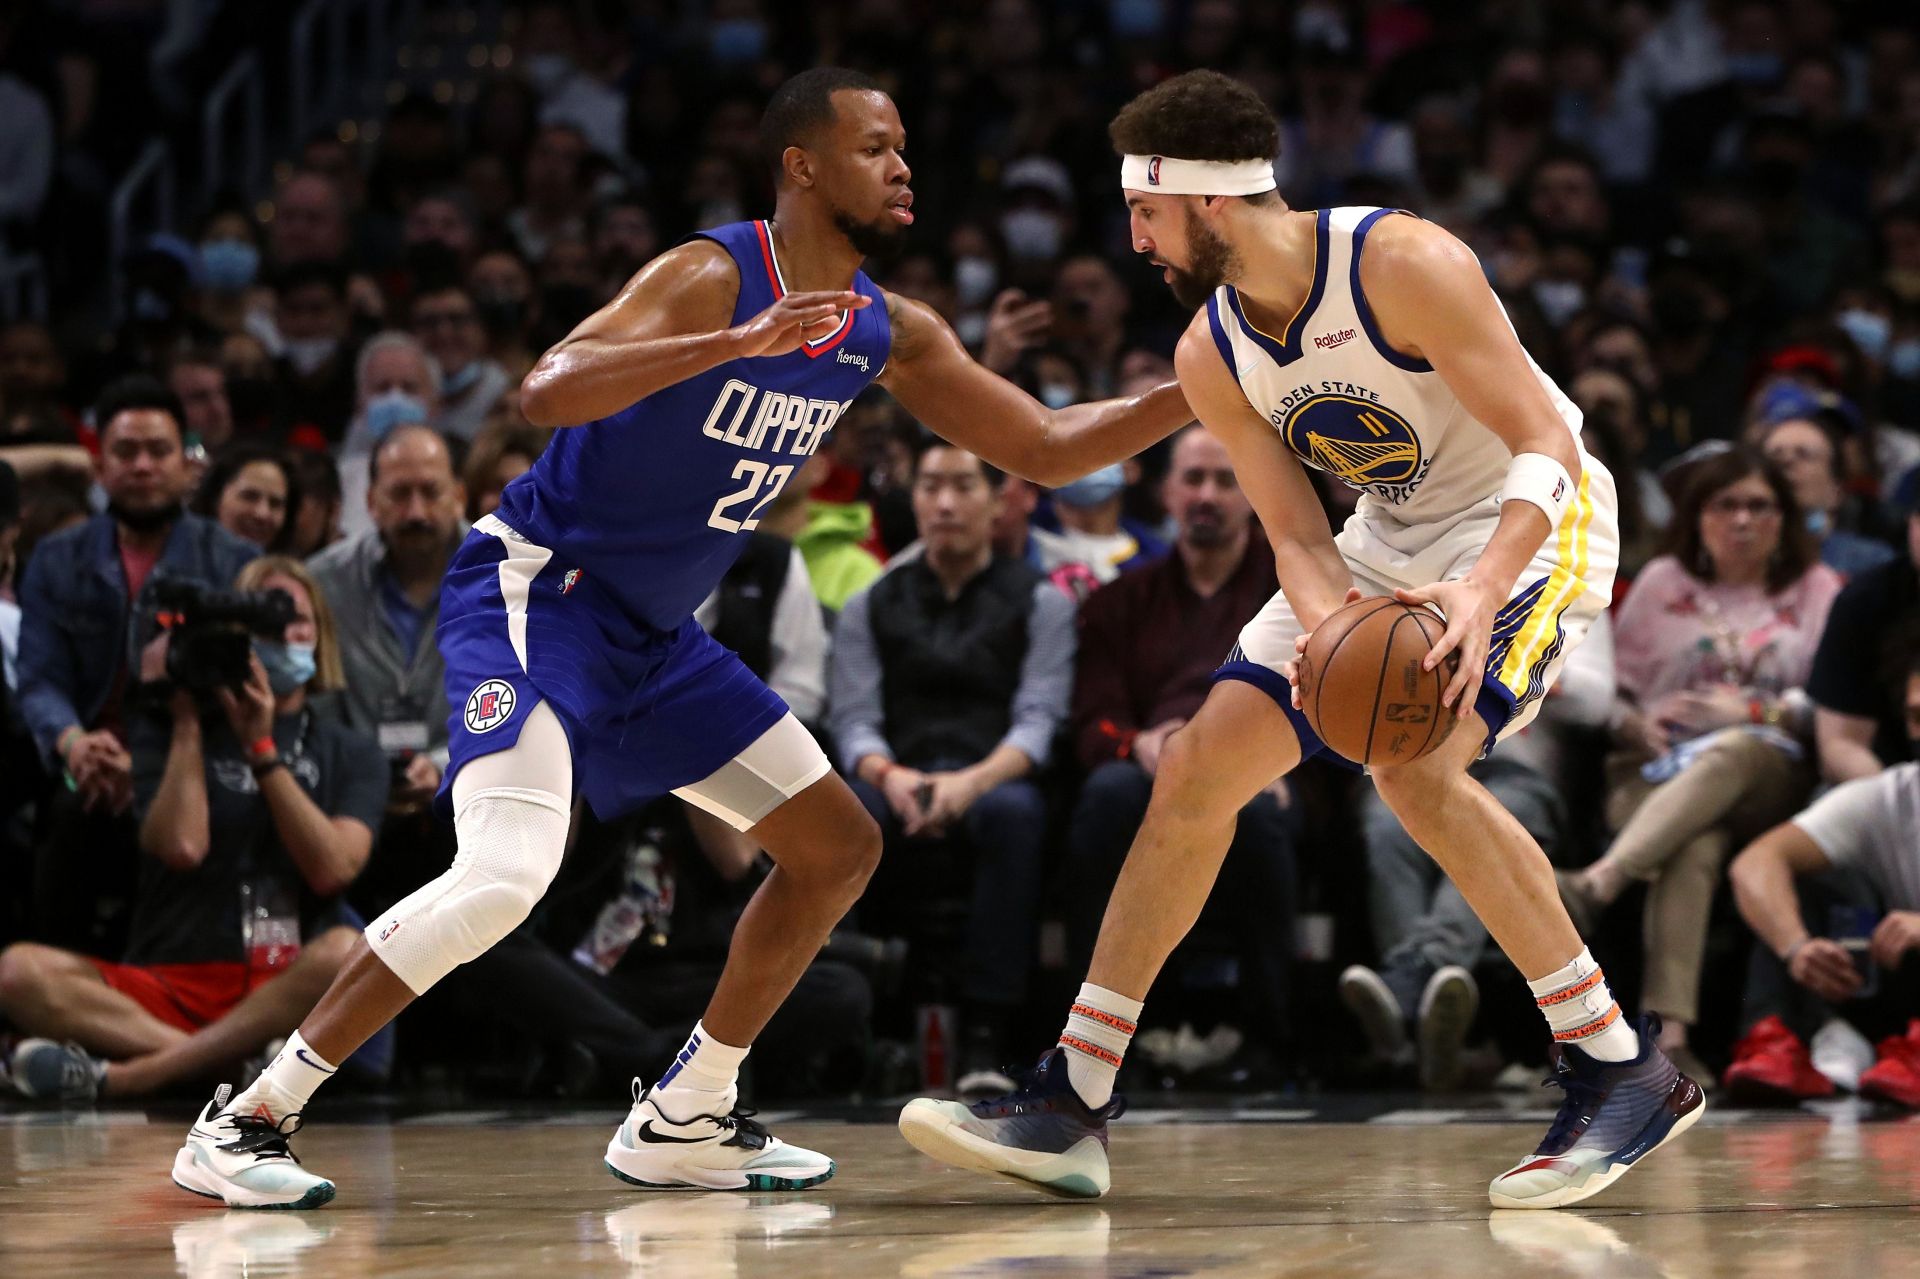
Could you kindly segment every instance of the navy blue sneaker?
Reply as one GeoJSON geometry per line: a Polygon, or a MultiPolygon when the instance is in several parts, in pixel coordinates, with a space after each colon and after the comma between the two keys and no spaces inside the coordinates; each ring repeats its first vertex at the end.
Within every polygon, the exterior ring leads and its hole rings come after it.
{"type": "Polygon", "coordinates": [[[1065,1051],[1057,1046],[1045,1053],[1012,1093],[969,1104],[918,1097],[904,1107],[898,1122],[903,1136],[920,1151],[954,1167],[1004,1176],[1061,1197],[1098,1198],[1110,1187],[1107,1123],[1125,1112],[1125,1099],[1117,1095],[1100,1108],[1087,1107],[1070,1086],[1065,1051]]]}
{"type": "Polygon", "coordinates": [[[1567,1093],[1547,1135],[1534,1154],[1494,1180],[1488,1189],[1495,1208],[1524,1209],[1558,1208],[1585,1200],[1606,1188],[1647,1155],[1691,1127],[1706,1112],[1705,1097],[1695,1081],[1677,1069],[1657,1045],[1660,1022],[1656,1015],[1646,1014],[1636,1026],[1642,1045],[1639,1057],[1627,1062],[1602,1062],[1570,1044],[1556,1050],[1555,1075],[1544,1082],[1567,1093]]]}

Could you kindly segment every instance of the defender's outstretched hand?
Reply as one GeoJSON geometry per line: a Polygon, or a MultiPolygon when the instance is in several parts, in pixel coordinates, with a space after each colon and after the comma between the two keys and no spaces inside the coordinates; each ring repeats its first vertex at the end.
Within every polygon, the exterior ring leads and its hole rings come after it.
{"type": "Polygon", "coordinates": [[[825,337],[841,312],[863,308],[872,300],[865,295],[852,291],[816,291],[787,294],[770,306],[733,330],[738,355],[742,357],[767,357],[783,355],[799,349],[805,339],[825,337]]]}

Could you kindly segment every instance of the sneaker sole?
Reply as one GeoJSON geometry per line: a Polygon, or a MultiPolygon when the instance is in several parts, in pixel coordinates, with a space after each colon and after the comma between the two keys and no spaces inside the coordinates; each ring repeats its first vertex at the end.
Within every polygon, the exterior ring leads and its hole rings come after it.
{"type": "Polygon", "coordinates": [[[1372,1051],[1377,1057],[1390,1061],[1400,1058],[1409,1044],[1398,1002],[1391,990],[1377,973],[1360,965],[1353,965],[1340,975],[1338,989],[1342,1002],[1358,1021],[1372,1051]]]}
{"type": "Polygon", "coordinates": [[[609,1172],[622,1182],[642,1189],[665,1190],[780,1192],[804,1190],[825,1182],[834,1175],[837,1166],[830,1158],[823,1171],[815,1174],[794,1176],[740,1169],[706,1169],[675,1167],[663,1161],[646,1159],[644,1153],[623,1146],[617,1136],[609,1143],[604,1162],[609,1172]]]}
{"type": "Polygon", "coordinates": [[[245,1202],[243,1198],[256,1194],[242,1187],[234,1186],[235,1198],[230,1198],[201,1168],[190,1147],[183,1147],[176,1156],[171,1178],[178,1187],[195,1195],[214,1200],[234,1209],[271,1211],[276,1210],[294,1211],[316,1209],[332,1201],[336,1194],[336,1186],[329,1181],[321,1181],[298,1200],[275,1202],[245,1202]]]}
{"type": "Polygon", "coordinates": [[[1461,1056],[1467,1034],[1478,1011],[1479,992],[1470,974],[1457,966],[1450,966],[1437,973],[1424,992],[1418,1016],[1418,1043],[1420,1080],[1423,1088],[1442,1090],[1456,1086],[1461,1072],[1461,1056]]]}
{"type": "MultiPolygon", "coordinates": [[[[1708,1109],[1703,1093],[1701,1103],[1690,1111],[1675,1118],[1662,1136],[1638,1154],[1623,1162],[1612,1163],[1602,1172],[1593,1173],[1582,1182],[1526,1199],[1515,1198],[1490,1189],[1489,1200],[1494,1208],[1529,1210],[1560,1208],[1583,1201],[1602,1192],[1640,1162],[1693,1126],[1708,1109]]],[[[1638,1146],[1656,1129],[1660,1121],[1657,1117],[1626,1149],[1638,1146]]]]}
{"type": "Polygon", "coordinates": [[[969,1113],[959,1105],[920,1098],[907,1103],[898,1119],[901,1134],[914,1148],[944,1164],[964,1170],[999,1176],[1061,1198],[1088,1199],[1103,1197],[1110,1188],[1110,1175],[1104,1148],[1096,1137],[1084,1138],[1065,1153],[1055,1154],[1022,1150],[988,1141],[964,1130],[946,1107],[952,1106],[963,1115],[969,1113]]]}

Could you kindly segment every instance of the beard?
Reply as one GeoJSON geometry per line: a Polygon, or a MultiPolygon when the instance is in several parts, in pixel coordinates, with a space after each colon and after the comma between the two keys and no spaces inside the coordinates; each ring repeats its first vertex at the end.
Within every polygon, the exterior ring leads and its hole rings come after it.
{"type": "Polygon", "coordinates": [[[836,208],[832,214],[833,225],[863,257],[883,259],[892,255],[904,245],[906,227],[888,217],[871,221],[861,221],[848,212],[836,208]]]}
{"type": "Polygon", "coordinates": [[[158,531],[177,521],[183,513],[183,504],[176,500],[170,501],[163,499],[151,505],[143,507],[131,507],[114,500],[109,501],[107,511],[120,524],[138,534],[146,534],[158,531]]]}
{"type": "Polygon", "coordinates": [[[1198,549],[1210,549],[1227,544],[1234,535],[1218,509],[1201,507],[1189,510],[1183,523],[1182,537],[1185,542],[1198,549]]]}
{"type": "Polygon", "coordinates": [[[1237,262],[1230,246],[1202,222],[1189,207],[1186,211],[1186,228],[1190,260],[1189,266],[1183,269],[1167,264],[1171,275],[1170,288],[1177,302],[1189,309],[1196,309],[1204,304],[1209,296],[1237,270],[1237,262]]]}

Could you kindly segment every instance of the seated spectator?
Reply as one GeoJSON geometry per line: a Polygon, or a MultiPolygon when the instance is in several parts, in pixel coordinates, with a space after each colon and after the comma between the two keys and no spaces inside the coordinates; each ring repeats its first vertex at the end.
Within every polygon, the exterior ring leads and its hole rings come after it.
{"type": "MultiPolygon", "coordinates": [[[[1360,1023],[1375,1058],[1398,1066],[1415,1059],[1422,1088],[1447,1089],[1461,1083],[1462,1051],[1480,1002],[1475,969],[1487,955],[1488,933],[1459,890],[1419,846],[1369,784],[1360,801],[1369,880],[1369,913],[1380,963],[1377,969],[1353,964],[1340,976],[1340,994],[1360,1023]]],[[[1563,768],[1568,731],[1604,727],[1615,696],[1615,660],[1610,613],[1600,617],[1568,659],[1533,725],[1503,740],[1469,770],[1529,832],[1554,863],[1562,862],[1576,832],[1563,796],[1580,781],[1563,768]]]]}
{"type": "Polygon", "coordinates": [[[25,320],[0,327],[0,460],[5,460],[27,482],[48,474],[91,476],[92,458],[85,446],[94,439],[62,401],[67,376],[66,366],[51,332],[43,325],[25,320]]]}
{"type": "Polygon", "coordinates": [[[222,335],[238,333],[259,322],[258,316],[271,313],[271,295],[260,288],[263,237],[257,223],[244,207],[230,204],[214,208],[202,221],[197,239],[198,273],[198,312],[203,322],[222,335]]]}
{"type": "Polygon", "coordinates": [[[591,146],[581,131],[569,123],[542,124],[527,152],[523,173],[524,203],[507,215],[507,227],[523,257],[530,263],[541,263],[556,240],[584,235],[588,193],[584,178],[585,162],[591,146]]]}
{"type": "Polygon", "coordinates": [[[1792,489],[1774,464],[1744,448],[1729,448],[1697,462],[1676,510],[1674,551],[1647,566],[1620,610],[1616,632],[1621,705],[1614,717],[1617,749],[1608,764],[1607,820],[1617,833],[1609,850],[1589,868],[1561,877],[1562,894],[1582,932],[1634,882],[1647,882],[1644,1007],[1662,1014],[1662,1049],[1698,1065],[1687,1045],[1689,1029],[1698,1019],[1699,984],[1710,908],[1723,863],[1738,843],[1795,811],[1813,787],[1810,705],[1803,690],[1822,626],[1841,584],[1837,573],[1816,561],[1792,489]]]}
{"type": "Polygon", "coordinates": [[[310,563],[340,624],[345,682],[342,703],[348,724],[376,738],[394,771],[393,804],[402,811],[419,814],[437,792],[446,762],[448,709],[444,689],[444,665],[436,641],[440,583],[449,559],[469,529],[462,517],[465,496],[443,437],[423,426],[402,426],[385,436],[371,454],[370,531],[329,548],[310,563]]]}
{"type": "MultiPolygon", "coordinates": [[[[1072,886],[1067,913],[1070,969],[1085,971],[1109,896],[1145,815],[1162,747],[1198,708],[1211,688],[1213,671],[1235,645],[1240,631],[1273,595],[1275,574],[1272,550],[1253,524],[1250,503],[1238,486],[1227,452],[1215,437],[1196,424],[1177,436],[1162,493],[1179,532],[1172,552],[1093,591],[1081,605],[1071,724],[1080,764],[1088,770],[1069,829],[1067,878],[1072,886]]],[[[1230,931],[1239,955],[1244,1010],[1240,1024],[1249,1041],[1282,1058],[1293,1028],[1289,1000],[1294,942],[1297,825],[1283,780],[1243,808],[1208,908],[1230,931]]]]}
{"type": "Polygon", "coordinates": [[[1807,690],[1813,702],[1819,762],[1824,780],[1837,783],[1868,776],[1887,766],[1913,757],[1895,695],[1901,681],[1901,646],[1920,622],[1920,505],[1916,504],[1906,518],[1907,555],[1858,575],[1835,599],[1815,655],[1807,690]]]}
{"type": "Polygon", "coordinates": [[[1791,417],[1776,422],[1765,430],[1758,447],[1787,476],[1818,548],[1821,561],[1849,579],[1897,558],[1892,546],[1847,528],[1849,500],[1844,486],[1844,461],[1838,427],[1823,414],[1813,417],[1791,417]]]}
{"type": "Polygon", "coordinates": [[[45,823],[48,840],[35,893],[46,934],[58,940],[95,918],[98,898],[110,901],[133,866],[132,763],[125,746],[124,694],[131,681],[133,657],[152,631],[151,583],[157,573],[209,585],[226,584],[259,550],[182,507],[191,483],[183,448],[184,411],[170,391],[150,378],[132,377],[108,387],[94,409],[102,440],[97,479],[108,498],[108,510],[37,545],[21,585],[20,708],[46,766],[70,778],[70,791],[55,790],[56,806],[45,823]]]}
{"type": "Polygon", "coordinates": [[[288,553],[301,558],[310,558],[342,539],[341,516],[343,498],[338,468],[329,453],[295,448],[286,454],[293,498],[288,521],[288,553]]]}
{"type": "Polygon", "coordinates": [[[213,519],[228,531],[262,549],[278,554],[289,552],[293,541],[291,515],[299,503],[299,487],[291,465],[282,451],[264,444],[243,441],[215,455],[189,508],[196,514],[213,519]]]}
{"type": "Polygon", "coordinates": [[[1123,571],[1155,560],[1166,554],[1166,544],[1138,522],[1123,515],[1124,493],[1130,481],[1138,476],[1138,465],[1131,462],[1110,465],[1052,491],[1051,518],[1037,524],[1032,533],[1032,546],[1038,554],[1041,568],[1077,598],[1082,598],[1095,587],[1113,581],[1123,571]]]}
{"type": "Polygon", "coordinates": [[[533,277],[526,262],[511,250],[497,249],[480,255],[468,275],[467,283],[486,336],[488,357],[505,370],[523,370],[531,367],[537,353],[530,348],[530,336],[539,320],[533,277]]]}
{"type": "Polygon", "coordinates": [[[804,559],[815,594],[828,613],[838,613],[854,594],[870,585],[883,571],[881,560],[871,548],[875,536],[873,507],[859,498],[860,472],[834,461],[835,441],[831,433],[824,448],[812,457],[769,506],[760,527],[794,542],[804,559]]]}
{"type": "MultiPolygon", "coordinates": [[[[343,269],[324,260],[301,260],[285,267],[275,279],[275,316],[280,352],[280,366],[276,380],[284,391],[290,442],[312,448],[341,442],[356,408],[355,359],[351,344],[347,277],[343,269]]],[[[276,238],[283,218],[275,218],[276,238]]]]}
{"type": "Polygon", "coordinates": [[[246,682],[218,689],[210,705],[188,689],[164,683],[171,635],[163,634],[143,651],[141,673],[153,697],[135,713],[129,741],[143,856],[129,944],[122,963],[26,942],[0,952],[0,1011],[26,1036],[13,1053],[11,1075],[21,1093],[48,1101],[138,1096],[222,1076],[293,1031],[329,986],[357,937],[359,921],[343,911],[338,897],[366,862],[388,789],[385,771],[367,738],[307,709],[307,694],[338,687],[343,673],[325,598],[296,561],[274,558],[250,562],[232,584],[238,591],[285,591],[295,615],[278,641],[254,640],[246,682]]]}
{"type": "Polygon", "coordinates": [[[428,287],[415,295],[410,313],[413,334],[437,363],[441,373],[438,411],[431,424],[449,437],[471,441],[480,431],[509,388],[509,376],[485,354],[485,335],[473,297],[461,285],[449,284],[442,287],[428,287]]]}
{"type": "Polygon", "coordinates": [[[209,455],[219,452],[231,441],[235,433],[234,416],[227,393],[224,375],[218,357],[209,351],[195,350],[172,360],[167,376],[169,388],[180,400],[186,413],[186,428],[190,449],[197,447],[209,455]]]}
{"type": "Polygon", "coordinates": [[[463,468],[463,479],[467,494],[466,518],[473,521],[496,510],[505,487],[513,480],[530,469],[543,451],[552,434],[551,430],[497,422],[484,428],[474,439],[463,468]]]}
{"type": "Polygon", "coordinates": [[[990,541],[1002,475],[971,454],[935,441],[918,455],[912,500],[925,550],[848,600],[837,627],[830,685],[831,725],[844,769],[881,829],[888,852],[861,905],[861,919],[909,930],[926,919],[925,901],[953,891],[924,842],[943,837],[968,867],[955,876],[971,895],[958,988],[965,1010],[962,1087],[1000,1088],[1009,1020],[1025,998],[1037,923],[1048,806],[1031,775],[1049,761],[1054,735],[1067,714],[1074,642],[1071,604],[1031,567],[994,554],[990,541]]]}
{"type": "MultiPolygon", "coordinates": [[[[1920,1110],[1920,842],[1920,764],[1908,762],[1836,787],[1792,819],[1769,832],[1736,858],[1730,871],[1741,913],[1756,935],[1743,1018],[1748,1027],[1726,1076],[1727,1087],[1745,1100],[1790,1100],[1831,1095],[1836,1081],[1818,1069],[1806,1046],[1828,1024],[1839,1018],[1869,1037],[1882,1036],[1874,1064],[1848,1083],[1865,1096],[1920,1110]],[[1842,906],[1822,919],[1804,904],[1794,882],[1838,870],[1863,878],[1875,902],[1878,925],[1860,929],[1857,912],[1842,906]],[[1854,926],[1835,930],[1842,919],[1854,926]]],[[[1908,738],[1920,746],[1920,660],[1908,659],[1902,708],[1908,738]]]]}
{"type": "Polygon", "coordinates": [[[392,431],[403,425],[431,426],[439,410],[440,368],[416,337],[397,331],[386,331],[368,340],[359,353],[355,371],[355,409],[340,454],[343,529],[349,538],[365,535],[369,528],[369,456],[392,431]]]}

